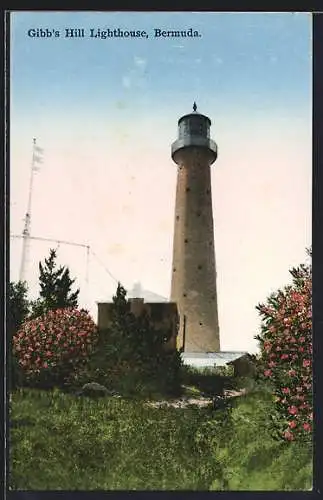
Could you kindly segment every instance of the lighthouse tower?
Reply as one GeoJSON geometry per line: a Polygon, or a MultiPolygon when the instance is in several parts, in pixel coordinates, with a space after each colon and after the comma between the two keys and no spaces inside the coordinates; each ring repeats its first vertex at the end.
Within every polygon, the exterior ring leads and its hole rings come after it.
{"type": "Polygon", "coordinates": [[[217,300],[216,273],[210,166],[217,159],[217,145],[210,137],[211,120],[198,112],[194,101],[193,112],[181,117],[178,122],[178,138],[172,145],[171,152],[173,161],[178,165],[173,251],[173,259],[171,293],[171,301],[177,303],[180,317],[179,338],[179,347],[184,346],[184,352],[219,352],[220,347],[217,300]]]}

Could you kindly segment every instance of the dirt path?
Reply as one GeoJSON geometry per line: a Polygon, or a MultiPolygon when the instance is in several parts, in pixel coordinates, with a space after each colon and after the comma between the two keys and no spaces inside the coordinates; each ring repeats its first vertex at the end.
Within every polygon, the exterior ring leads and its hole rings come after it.
{"type": "MultiPolygon", "coordinates": [[[[209,405],[213,402],[213,398],[199,397],[190,397],[184,396],[178,399],[169,401],[164,400],[160,401],[153,401],[147,402],[147,405],[157,408],[162,407],[185,408],[191,405],[194,405],[200,407],[204,407],[209,405]]],[[[246,394],[246,389],[242,389],[239,391],[225,391],[224,395],[226,399],[237,397],[246,394]]]]}

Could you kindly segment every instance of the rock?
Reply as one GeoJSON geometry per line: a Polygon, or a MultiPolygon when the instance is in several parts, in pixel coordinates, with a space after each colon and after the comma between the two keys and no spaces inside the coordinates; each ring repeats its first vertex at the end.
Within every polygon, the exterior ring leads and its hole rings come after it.
{"type": "Polygon", "coordinates": [[[79,395],[82,395],[92,397],[102,397],[110,395],[111,397],[111,392],[104,386],[95,382],[92,382],[85,384],[82,388],[79,395]]]}
{"type": "Polygon", "coordinates": [[[82,396],[95,397],[105,397],[107,396],[117,398],[121,398],[122,396],[118,393],[116,391],[107,389],[106,387],[102,385],[95,382],[90,382],[83,385],[82,389],[79,390],[74,392],[74,395],[78,397],[82,396]]]}

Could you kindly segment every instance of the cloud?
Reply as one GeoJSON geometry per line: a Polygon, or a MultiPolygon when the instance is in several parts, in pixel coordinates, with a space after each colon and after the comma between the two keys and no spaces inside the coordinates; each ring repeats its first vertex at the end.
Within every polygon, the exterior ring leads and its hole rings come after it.
{"type": "Polygon", "coordinates": [[[135,56],[133,62],[133,67],[130,68],[127,74],[122,77],[122,86],[125,88],[135,87],[144,88],[146,83],[145,76],[146,70],[147,60],[138,56],[135,56]]]}
{"type": "Polygon", "coordinates": [[[134,59],[134,64],[137,68],[144,69],[145,69],[147,62],[147,60],[139,57],[137,56],[135,56],[134,59]]]}

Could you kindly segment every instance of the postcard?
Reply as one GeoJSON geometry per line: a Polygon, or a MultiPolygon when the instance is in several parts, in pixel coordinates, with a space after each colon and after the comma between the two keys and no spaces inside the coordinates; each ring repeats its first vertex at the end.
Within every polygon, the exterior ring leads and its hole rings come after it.
{"type": "Polygon", "coordinates": [[[8,326],[9,462],[8,489],[13,490],[113,491],[118,490],[267,491],[311,491],[313,450],[311,249],[312,205],[312,16],[308,13],[14,11],[10,13],[10,277],[8,288],[8,326]]]}

